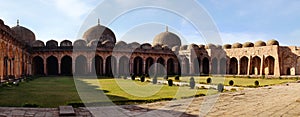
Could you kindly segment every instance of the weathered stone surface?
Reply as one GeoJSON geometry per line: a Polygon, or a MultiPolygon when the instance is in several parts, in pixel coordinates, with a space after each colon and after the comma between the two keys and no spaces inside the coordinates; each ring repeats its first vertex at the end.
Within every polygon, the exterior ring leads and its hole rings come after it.
{"type": "Polygon", "coordinates": [[[72,106],[59,106],[59,115],[63,115],[61,116],[68,115],[75,115],[75,112],[72,106]]]}

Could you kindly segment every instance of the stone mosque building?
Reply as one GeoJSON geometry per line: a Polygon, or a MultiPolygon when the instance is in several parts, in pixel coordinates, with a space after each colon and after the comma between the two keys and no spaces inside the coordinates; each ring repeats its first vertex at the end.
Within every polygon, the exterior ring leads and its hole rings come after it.
{"type": "Polygon", "coordinates": [[[0,74],[1,80],[6,80],[10,78],[19,78],[25,75],[72,75],[76,74],[83,75],[97,74],[99,76],[112,76],[112,74],[120,76],[132,74],[139,75],[153,73],[157,74],[180,75],[220,75],[259,76],[274,77],[300,75],[300,48],[295,46],[280,46],[278,41],[274,40],[270,40],[266,42],[260,41],[253,43],[252,42],[228,44],[222,46],[210,44],[204,45],[191,44],[189,45],[181,45],[181,40],[177,35],[167,30],[155,36],[152,44],[146,43],[141,44],[136,42],[131,43],[127,43],[123,41],[115,41],[117,40],[113,31],[107,27],[98,24],[85,32],[81,39],[74,41],[66,40],[59,42],[52,40],[45,42],[36,39],[34,33],[25,27],[19,25],[12,27],[5,25],[4,21],[0,19],[0,74]]]}

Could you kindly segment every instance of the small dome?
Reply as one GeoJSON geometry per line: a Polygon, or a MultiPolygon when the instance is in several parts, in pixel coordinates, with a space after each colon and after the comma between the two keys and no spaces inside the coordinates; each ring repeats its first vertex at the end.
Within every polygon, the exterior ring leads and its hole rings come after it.
{"type": "Polygon", "coordinates": [[[180,45],[180,50],[187,50],[188,46],[189,45],[182,45],[181,47],[180,45]]]}
{"type": "Polygon", "coordinates": [[[232,46],[232,48],[242,48],[242,44],[240,43],[234,43],[232,46]]]}
{"type": "Polygon", "coordinates": [[[116,44],[116,46],[121,47],[122,46],[126,46],[128,44],[126,42],[122,41],[118,41],[116,44]]]}
{"type": "Polygon", "coordinates": [[[43,41],[39,40],[36,40],[32,42],[31,45],[33,47],[45,47],[45,45],[43,41]]]}
{"type": "Polygon", "coordinates": [[[147,49],[145,50],[151,49],[152,49],[152,48],[151,44],[147,43],[142,44],[140,47],[143,49],[147,49]]]}
{"type": "Polygon", "coordinates": [[[127,45],[132,48],[133,48],[133,49],[141,47],[140,46],[140,44],[136,42],[133,42],[127,45]]]}
{"type": "Polygon", "coordinates": [[[17,26],[11,28],[11,30],[13,30],[16,35],[16,37],[18,40],[27,44],[29,44],[36,40],[35,35],[32,31],[22,26],[17,25],[17,26]]]}
{"type": "Polygon", "coordinates": [[[158,44],[157,44],[153,46],[153,49],[158,50],[162,50],[162,46],[158,44]]]}
{"type": "Polygon", "coordinates": [[[179,51],[180,47],[178,46],[174,46],[172,49],[172,51],[177,52],[179,51]]]}
{"type": "Polygon", "coordinates": [[[90,41],[95,39],[99,39],[99,40],[101,43],[105,41],[105,40],[109,40],[113,42],[114,43],[116,43],[116,39],[115,35],[112,30],[106,27],[99,24],[98,25],[91,28],[86,31],[83,36],[83,39],[87,41],[87,42],[91,42],[90,41]]]}
{"type": "Polygon", "coordinates": [[[190,50],[194,49],[192,50],[198,50],[199,49],[198,45],[194,44],[190,44],[187,49],[190,50]]]}
{"type": "Polygon", "coordinates": [[[243,45],[243,47],[254,47],[254,44],[250,42],[245,42],[243,45]]]}
{"type": "Polygon", "coordinates": [[[79,39],[80,40],[76,40],[73,44],[74,47],[86,47],[87,46],[87,42],[85,40],[79,39]]]}
{"type": "Polygon", "coordinates": [[[258,41],[256,42],[255,42],[254,46],[257,47],[266,46],[266,43],[262,41],[258,41]]]}
{"type": "Polygon", "coordinates": [[[62,40],[64,41],[60,42],[60,46],[63,47],[68,47],[72,46],[72,42],[68,40],[62,40]]]}
{"type": "Polygon", "coordinates": [[[202,45],[198,45],[199,49],[205,49],[205,45],[201,44],[202,45]]]}
{"type": "Polygon", "coordinates": [[[46,47],[54,47],[52,48],[58,47],[58,42],[54,40],[50,40],[46,42],[46,47]]]}
{"type": "Polygon", "coordinates": [[[229,44],[225,44],[223,47],[223,49],[231,49],[232,46],[229,44]]]}
{"type": "Polygon", "coordinates": [[[212,44],[207,44],[205,47],[205,49],[212,49],[216,48],[216,45],[212,44]]]}
{"type": "Polygon", "coordinates": [[[279,47],[279,42],[276,40],[272,39],[272,40],[267,41],[267,45],[269,46],[274,45],[278,45],[279,47]]]}
{"type": "Polygon", "coordinates": [[[163,32],[155,36],[154,40],[153,41],[153,45],[158,44],[162,45],[166,45],[171,48],[175,46],[181,46],[181,42],[180,38],[175,34],[167,31],[165,32],[163,32]]]}

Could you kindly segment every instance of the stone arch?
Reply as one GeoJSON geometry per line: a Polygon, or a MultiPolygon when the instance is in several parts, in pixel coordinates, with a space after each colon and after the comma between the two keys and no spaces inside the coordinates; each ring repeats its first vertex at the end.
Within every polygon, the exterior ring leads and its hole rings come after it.
{"type": "Polygon", "coordinates": [[[127,75],[125,76],[129,75],[129,71],[130,67],[129,62],[129,58],[125,56],[122,56],[119,61],[119,74],[122,75],[127,75]]]}
{"type": "Polygon", "coordinates": [[[71,57],[67,55],[66,54],[63,58],[62,56],[61,63],[61,74],[64,75],[72,75],[72,57],[71,57]]]}
{"type": "Polygon", "coordinates": [[[58,60],[55,56],[51,56],[47,58],[46,61],[47,71],[47,75],[58,75],[58,60]]]}
{"type": "Polygon", "coordinates": [[[165,74],[165,60],[164,59],[160,57],[161,58],[158,58],[156,63],[160,65],[158,66],[162,66],[163,67],[158,67],[157,65],[156,70],[156,72],[158,76],[166,75],[165,74]]]}
{"type": "Polygon", "coordinates": [[[238,62],[236,58],[234,57],[233,56],[230,60],[229,68],[230,66],[229,70],[229,74],[233,75],[237,75],[238,71],[238,62]]]}
{"type": "Polygon", "coordinates": [[[81,55],[77,57],[75,61],[75,73],[79,75],[82,75],[87,74],[87,70],[88,72],[87,67],[87,58],[85,56],[81,55]]]}
{"type": "Polygon", "coordinates": [[[194,74],[196,75],[200,75],[200,72],[201,62],[200,58],[196,57],[198,58],[194,58],[193,61],[193,66],[194,74]]]}
{"type": "Polygon", "coordinates": [[[210,70],[208,69],[210,69],[210,65],[209,62],[210,62],[208,58],[206,57],[205,56],[202,62],[202,68],[203,74],[208,75],[210,70]]]}
{"type": "Polygon", "coordinates": [[[260,70],[261,62],[261,58],[260,58],[257,56],[256,56],[252,58],[251,65],[251,74],[254,75],[260,75],[260,70]]]}
{"type": "Polygon", "coordinates": [[[116,74],[116,64],[117,62],[115,57],[113,56],[108,56],[106,59],[105,68],[106,76],[111,76],[111,78],[114,74],[115,72],[116,74]]]}
{"type": "Polygon", "coordinates": [[[136,75],[142,75],[143,73],[143,59],[140,57],[138,56],[134,58],[134,66],[133,67],[135,76],[136,75]]]}
{"type": "Polygon", "coordinates": [[[274,71],[275,61],[274,57],[270,56],[269,56],[265,59],[264,64],[264,71],[265,73],[263,74],[268,75],[274,75],[274,71]]]}
{"type": "Polygon", "coordinates": [[[44,75],[44,63],[43,60],[44,62],[43,58],[42,58],[39,56],[35,56],[32,60],[32,71],[33,75],[44,75]]]}
{"type": "Polygon", "coordinates": [[[217,58],[213,58],[212,61],[212,74],[217,74],[218,73],[218,69],[219,65],[218,67],[218,62],[217,58]]]}
{"type": "Polygon", "coordinates": [[[146,71],[145,69],[146,74],[151,74],[149,73],[154,74],[155,70],[154,72],[154,67],[152,66],[154,63],[154,59],[150,57],[149,56],[146,60],[146,71]]]}
{"type": "Polygon", "coordinates": [[[92,73],[95,73],[97,75],[101,75],[99,76],[103,75],[103,60],[101,56],[97,55],[92,59],[92,66],[91,64],[92,68],[92,73]]]}
{"type": "Polygon", "coordinates": [[[226,58],[222,58],[220,61],[220,63],[219,67],[220,65],[219,69],[219,73],[222,74],[226,74],[227,69],[226,71],[227,67],[227,59],[226,58]]]}
{"type": "Polygon", "coordinates": [[[245,56],[241,58],[240,61],[240,75],[247,75],[248,69],[248,67],[249,59],[245,56]]]}
{"type": "Polygon", "coordinates": [[[174,58],[171,58],[167,60],[167,74],[170,75],[174,75],[175,71],[175,67],[174,62],[176,62],[172,59],[174,58]]]}

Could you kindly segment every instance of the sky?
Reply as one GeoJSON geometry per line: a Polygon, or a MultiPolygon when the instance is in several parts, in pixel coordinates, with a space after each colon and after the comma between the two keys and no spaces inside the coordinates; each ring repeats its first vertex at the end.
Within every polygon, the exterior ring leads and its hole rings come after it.
{"type": "MultiPolygon", "coordinates": [[[[149,8],[137,9],[127,12],[112,21],[106,19],[118,9],[122,7],[130,6],[134,0],[116,0],[107,6],[103,6],[104,0],[16,0],[0,0],[0,19],[4,20],[5,24],[11,27],[16,26],[18,18],[20,21],[20,25],[26,27],[34,32],[37,40],[47,41],[53,39],[59,42],[65,39],[73,41],[80,38],[84,31],[93,26],[97,25],[97,17],[100,18],[100,24],[107,26],[115,32],[118,41],[120,40],[128,42],[151,43],[155,35],[165,31],[168,24],[169,31],[178,35],[184,44],[194,43],[199,44],[206,44],[205,38],[202,31],[196,30],[193,24],[187,19],[185,19],[179,15],[169,11],[155,8],[149,8]],[[94,14],[102,14],[100,16],[94,14]],[[104,14],[99,12],[105,12],[104,14]]],[[[204,9],[213,21],[219,32],[223,44],[227,43],[231,44],[237,42],[243,43],[248,41],[253,42],[260,40],[266,41],[271,39],[275,39],[279,41],[281,45],[287,45],[300,46],[300,0],[253,0],[249,1],[233,0],[197,0],[198,5],[204,9]]],[[[185,5],[169,0],[163,0],[165,4],[171,4],[180,7],[185,5]]],[[[198,15],[203,12],[190,10],[190,15],[198,15]]],[[[207,23],[203,21],[203,24],[207,23]]]]}

